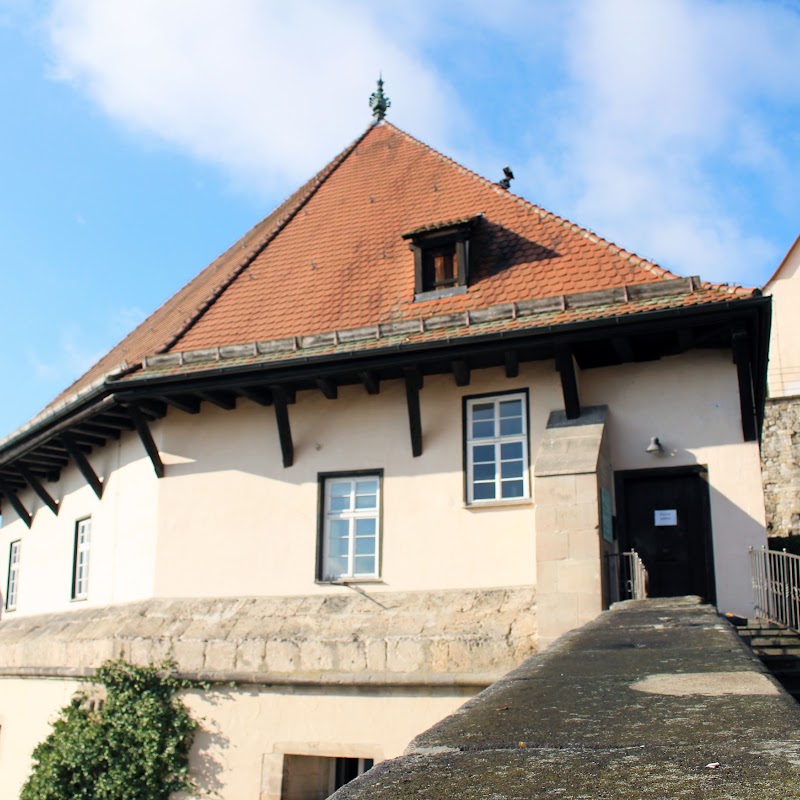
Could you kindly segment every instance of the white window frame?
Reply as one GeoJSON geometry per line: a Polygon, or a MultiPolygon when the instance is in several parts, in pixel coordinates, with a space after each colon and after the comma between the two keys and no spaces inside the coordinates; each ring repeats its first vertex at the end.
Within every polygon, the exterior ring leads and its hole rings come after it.
{"type": "Polygon", "coordinates": [[[320,475],[321,489],[321,536],[318,577],[320,582],[355,582],[379,580],[381,565],[382,499],[382,470],[320,475]],[[356,542],[358,521],[373,519],[375,524],[374,543],[374,570],[367,572],[356,569],[356,542]],[[347,568],[344,572],[332,570],[329,563],[332,523],[346,521],[348,526],[347,541],[347,568]],[[356,508],[357,484],[375,480],[377,484],[374,507],[360,509],[356,508]],[[332,507],[333,487],[349,484],[349,508],[335,511],[332,507]]]}
{"type": "MultiPolygon", "coordinates": [[[[530,501],[529,428],[528,391],[520,391],[465,398],[465,447],[466,503],[471,506],[493,505],[526,502],[530,501]],[[491,482],[494,486],[494,498],[475,498],[475,489],[476,485],[474,451],[475,446],[493,446],[495,451],[494,460],[495,472],[491,482]],[[502,453],[502,444],[522,443],[522,477],[503,478],[500,468],[503,462],[502,453]],[[500,409],[502,402],[519,401],[522,409],[521,420],[521,431],[510,434],[503,434],[500,430],[500,409]],[[494,436],[474,436],[474,411],[476,406],[493,405],[494,436]],[[522,491],[521,495],[503,496],[503,483],[515,483],[522,480],[522,491]]],[[[485,484],[490,482],[484,479],[478,482],[485,484]]]]}
{"type": "Polygon", "coordinates": [[[15,540],[10,543],[9,550],[9,561],[6,598],[5,607],[7,611],[12,611],[16,609],[19,584],[19,576],[21,545],[21,540],[15,540]]]}
{"type": "Polygon", "coordinates": [[[73,564],[72,589],[71,597],[74,601],[88,598],[91,537],[91,516],[76,521],[75,526],[73,564]]]}

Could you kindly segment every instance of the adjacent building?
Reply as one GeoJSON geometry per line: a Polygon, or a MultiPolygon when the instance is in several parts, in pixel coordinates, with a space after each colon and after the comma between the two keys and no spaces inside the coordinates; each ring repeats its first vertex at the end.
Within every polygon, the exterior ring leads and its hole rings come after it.
{"type": "Polygon", "coordinates": [[[536,650],[593,617],[617,596],[615,554],[636,548],[649,570],[651,595],[697,594],[738,615],[750,611],[749,547],[766,544],[759,444],[766,388],[770,301],[758,292],[676,275],[486,180],[381,119],[165,304],[27,425],[0,441],[0,567],[6,587],[0,633],[0,783],[18,786],[29,768],[30,751],[82,676],[113,655],[151,662],[172,655],[184,674],[226,683],[186,698],[205,720],[193,757],[199,784],[231,800],[317,798],[375,761],[398,754],[411,738],[536,650]]]}
{"type": "Polygon", "coordinates": [[[766,508],[769,536],[783,537],[800,535],[800,396],[800,322],[796,311],[800,300],[800,238],[798,238],[764,288],[764,293],[772,298],[774,317],[770,345],[768,375],[768,395],[762,454],[766,508]]]}

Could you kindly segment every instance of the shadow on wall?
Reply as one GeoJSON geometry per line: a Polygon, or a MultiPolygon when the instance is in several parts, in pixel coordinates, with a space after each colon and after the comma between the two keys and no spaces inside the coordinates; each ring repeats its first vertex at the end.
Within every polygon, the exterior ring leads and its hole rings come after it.
{"type": "Polygon", "coordinates": [[[714,546],[714,562],[717,593],[717,606],[721,612],[731,612],[747,618],[753,615],[752,581],[749,548],[767,546],[765,523],[744,511],[735,501],[710,486],[709,490],[714,546]]]}
{"type": "MultiPolygon", "coordinates": [[[[199,724],[190,753],[190,776],[195,782],[200,797],[217,797],[224,786],[220,778],[223,771],[224,756],[230,745],[230,739],[223,734],[218,723],[206,715],[200,716],[193,707],[192,714],[199,724]]],[[[185,695],[193,695],[202,698],[202,703],[219,708],[226,701],[230,703],[232,699],[213,689],[203,690],[189,690],[185,695]]]]}

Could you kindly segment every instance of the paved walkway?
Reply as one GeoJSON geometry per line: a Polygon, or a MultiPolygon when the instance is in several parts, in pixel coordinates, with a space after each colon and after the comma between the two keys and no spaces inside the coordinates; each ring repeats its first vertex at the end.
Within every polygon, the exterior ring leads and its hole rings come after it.
{"type": "Polygon", "coordinates": [[[800,706],[784,692],[716,611],[689,598],[624,602],[585,627],[564,637],[545,654],[532,658],[410,744],[406,756],[382,763],[335,795],[336,800],[395,800],[435,798],[458,800],[740,800],[800,800],[800,706]]]}

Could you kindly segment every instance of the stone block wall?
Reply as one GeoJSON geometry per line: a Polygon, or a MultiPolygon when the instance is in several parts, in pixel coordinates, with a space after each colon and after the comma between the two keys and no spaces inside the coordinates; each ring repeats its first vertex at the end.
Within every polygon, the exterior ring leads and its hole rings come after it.
{"type": "MultiPolygon", "coordinates": [[[[544,650],[566,632],[580,626],[597,616],[603,610],[602,565],[602,550],[599,515],[601,474],[606,416],[606,407],[584,408],[579,419],[569,420],[562,411],[551,412],[535,468],[535,503],[539,648],[544,650]]],[[[605,480],[611,478],[606,468],[605,480]]]]}
{"type": "Polygon", "coordinates": [[[800,397],[770,398],[766,404],[762,446],[762,469],[768,536],[800,535],[800,397]]]}
{"type": "Polygon", "coordinates": [[[368,594],[342,588],[342,594],[253,598],[157,599],[124,605],[15,619],[7,616],[0,624],[0,676],[86,676],[108,658],[120,657],[139,663],[157,663],[171,656],[183,675],[214,681],[240,681],[259,684],[486,685],[536,651],[537,618],[533,586],[490,589],[368,594]]]}

